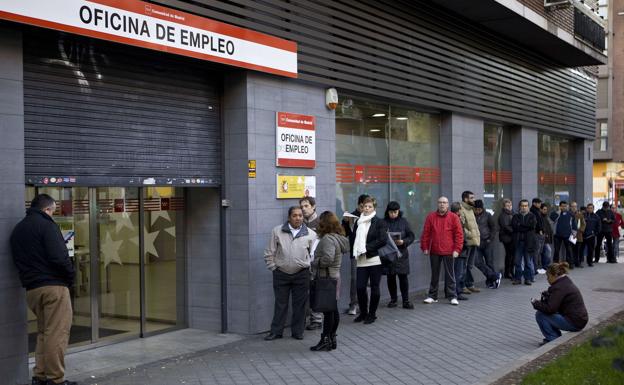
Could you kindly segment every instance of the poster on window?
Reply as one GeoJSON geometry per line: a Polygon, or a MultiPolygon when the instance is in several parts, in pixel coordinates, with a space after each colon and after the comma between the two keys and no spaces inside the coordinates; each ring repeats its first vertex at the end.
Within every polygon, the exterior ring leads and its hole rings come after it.
{"type": "Polygon", "coordinates": [[[277,174],[277,199],[297,199],[305,197],[316,197],[316,176],[299,176],[281,175],[277,174]]]}

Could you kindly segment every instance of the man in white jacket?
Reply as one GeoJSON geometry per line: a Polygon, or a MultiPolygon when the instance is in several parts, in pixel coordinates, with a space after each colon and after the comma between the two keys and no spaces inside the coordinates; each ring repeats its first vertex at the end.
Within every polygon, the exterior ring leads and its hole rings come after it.
{"type": "Polygon", "coordinates": [[[269,242],[264,252],[264,256],[268,269],[273,272],[273,284],[275,299],[274,314],[270,332],[265,338],[268,342],[282,337],[287,314],[289,298],[292,294],[292,313],[291,328],[292,338],[302,340],[305,322],[305,307],[309,292],[311,251],[317,237],[316,233],[303,223],[303,212],[299,206],[289,207],[287,222],[273,228],[269,242]]]}

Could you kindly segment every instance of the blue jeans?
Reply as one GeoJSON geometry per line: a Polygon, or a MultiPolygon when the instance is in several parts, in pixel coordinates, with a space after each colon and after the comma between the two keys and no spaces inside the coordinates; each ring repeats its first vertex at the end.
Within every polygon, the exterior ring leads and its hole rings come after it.
{"type": "Polygon", "coordinates": [[[531,255],[527,250],[525,241],[520,241],[516,244],[515,253],[515,268],[514,281],[520,281],[523,275],[526,282],[530,282],[533,280],[534,272],[534,268],[532,260],[531,255]]]}
{"type": "Polygon", "coordinates": [[[462,255],[460,257],[454,258],[453,262],[454,262],[455,286],[457,296],[464,289],[465,285],[464,279],[465,279],[466,268],[467,262],[467,258],[462,255]]]}
{"type": "Polygon", "coordinates": [[[537,242],[537,248],[535,252],[532,256],[532,259],[534,268],[534,272],[536,275],[538,267],[539,268],[547,268],[547,265],[543,266],[541,258],[544,246],[545,246],[545,236],[540,234],[536,234],[537,242]]]}
{"type": "Polygon", "coordinates": [[[544,243],[541,253],[541,265],[543,269],[547,269],[550,264],[551,264],[552,260],[552,249],[550,244],[548,243],[544,243]]]}
{"type": "Polygon", "coordinates": [[[561,336],[561,330],[575,332],[580,330],[573,326],[565,317],[558,313],[553,314],[549,315],[544,313],[538,310],[535,317],[538,325],[543,335],[545,340],[549,342],[561,336]]]}

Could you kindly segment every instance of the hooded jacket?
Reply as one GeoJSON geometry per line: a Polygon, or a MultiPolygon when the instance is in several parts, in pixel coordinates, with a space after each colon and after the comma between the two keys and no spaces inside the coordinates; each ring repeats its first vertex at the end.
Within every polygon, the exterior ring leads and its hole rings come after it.
{"type": "Polygon", "coordinates": [[[294,238],[292,234],[288,222],[273,228],[269,242],[264,252],[264,258],[268,269],[272,271],[278,269],[283,272],[289,274],[294,274],[304,269],[309,269],[311,260],[310,252],[317,238],[316,233],[304,224],[303,223],[300,230],[294,238]]]}
{"type": "Polygon", "coordinates": [[[467,246],[480,246],[480,234],[478,226],[473,209],[473,207],[465,202],[461,202],[460,215],[460,219],[464,232],[465,242],[467,246]]]}
{"type": "Polygon", "coordinates": [[[314,259],[311,265],[314,273],[318,272],[320,277],[328,277],[336,279],[340,277],[340,268],[343,254],[347,253],[350,251],[348,238],[339,234],[331,233],[323,236],[320,240],[315,250],[314,259]]]}
{"type": "Polygon", "coordinates": [[[72,287],[75,274],[74,266],[69,256],[63,236],[58,226],[50,216],[41,210],[29,208],[25,218],[16,225],[11,235],[10,240],[14,262],[18,270],[22,286],[29,290],[44,286],[63,286],[72,287]]]}
{"type": "Polygon", "coordinates": [[[480,215],[475,215],[476,221],[477,222],[480,235],[480,245],[484,247],[494,239],[494,235],[496,230],[495,222],[493,216],[488,212],[484,210],[480,215]]]}

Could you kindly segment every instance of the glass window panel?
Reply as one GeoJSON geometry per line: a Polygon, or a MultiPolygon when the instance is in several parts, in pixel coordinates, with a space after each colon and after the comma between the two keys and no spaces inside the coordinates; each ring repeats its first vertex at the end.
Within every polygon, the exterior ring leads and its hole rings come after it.
{"type": "Polygon", "coordinates": [[[511,138],[507,131],[502,126],[493,124],[486,123],[484,129],[484,203],[487,209],[498,211],[502,199],[511,197],[512,180],[511,167],[511,138]]]}
{"type": "Polygon", "coordinates": [[[416,233],[420,232],[425,215],[433,209],[439,192],[439,134],[440,120],[439,115],[342,96],[336,112],[336,140],[337,196],[336,209],[339,214],[355,209],[358,196],[364,193],[371,195],[378,201],[377,214],[382,217],[389,200],[397,200],[416,233]]]}
{"type": "Polygon", "coordinates": [[[538,138],[538,193],[540,198],[544,201],[550,204],[558,204],[561,200],[569,201],[575,199],[574,194],[576,179],[576,171],[574,155],[574,145],[572,141],[566,138],[539,133],[538,138]]]}

